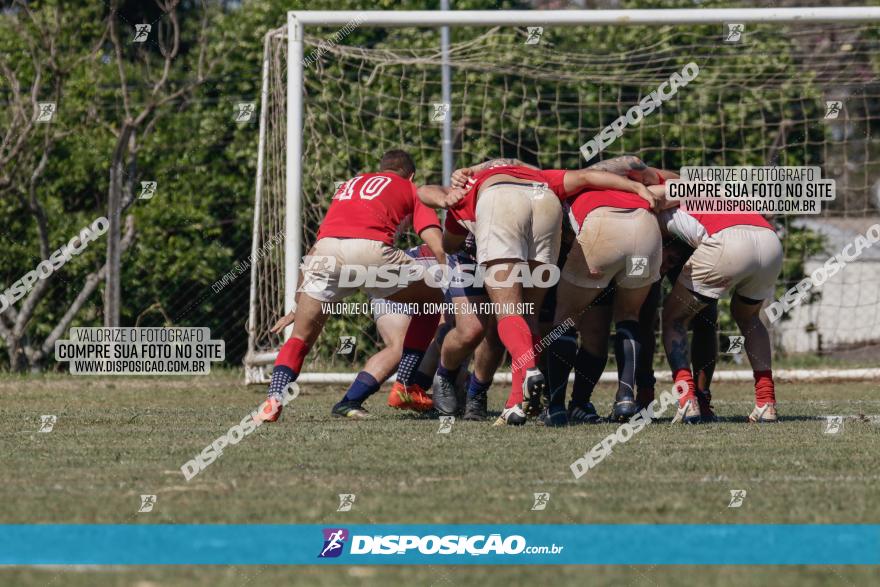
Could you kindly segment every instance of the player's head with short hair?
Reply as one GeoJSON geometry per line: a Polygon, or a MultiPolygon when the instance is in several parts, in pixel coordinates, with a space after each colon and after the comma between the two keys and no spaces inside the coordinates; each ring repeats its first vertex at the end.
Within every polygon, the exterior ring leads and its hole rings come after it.
{"type": "Polygon", "coordinates": [[[380,162],[380,172],[390,171],[406,179],[413,179],[415,172],[415,164],[410,154],[403,150],[397,149],[392,149],[384,153],[380,162]]]}

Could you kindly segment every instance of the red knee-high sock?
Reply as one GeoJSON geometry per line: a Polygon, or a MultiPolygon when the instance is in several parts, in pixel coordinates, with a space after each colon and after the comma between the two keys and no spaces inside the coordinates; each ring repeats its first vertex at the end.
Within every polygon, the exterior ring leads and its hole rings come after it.
{"type": "Polygon", "coordinates": [[[756,405],[761,408],[768,403],[776,403],[774,382],[772,376],[772,370],[765,370],[757,371],[753,372],[755,383],[755,389],[756,405]]]}
{"type": "Polygon", "coordinates": [[[305,358],[310,348],[302,339],[292,337],[285,342],[279,352],[275,362],[275,367],[283,366],[288,368],[298,376],[301,370],[305,358]]]}
{"type": "Polygon", "coordinates": [[[498,331],[499,337],[511,356],[513,381],[510,394],[505,405],[508,408],[523,402],[522,387],[526,369],[534,368],[536,364],[533,342],[533,335],[526,321],[521,316],[507,316],[498,321],[498,331]]]}
{"type": "Polygon", "coordinates": [[[435,334],[440,318],[440,314],[417,314],[412,317],[404,339],[403,350],[397,373],[397,381],[406,386],[411,385],[423,357],[435,334]]]}
{"type": "Polygon", "coordinates": [[[680,369],[674,370],[673,375],[674,383],[681,381],[685,382],[688,390],[684,395],[679,398],[679,404],[682,405],[689,400],[693,400],[696,398],[695,393],[696,386],[690,369],[680,369]]]}
{"type": "Polygon", "coordinates": [[[521,367],[512,369],[512,386],[509,395],[505,404],[505,408],[510,408],[517,404],[521,404],[524,400],[522,387],[525,377],[525,369],[521,367]]]}
{"type": "Polygon", "coordinates": [[[440,314],[416,314],[412,318],[408,327],[403,344],[404,348],[424,351],[428,348],[436,333],[440,318],[440,314]]]}
{"type": "Polygon", "coordinates": [[[279,352],[275,361],[268,393],[270,396],[283,394],[284,391],[291,382],[296,380],[301,370],[304,359],[308,352],[310,347],[301,339],[293,337],[286,341],[279,352]]]}

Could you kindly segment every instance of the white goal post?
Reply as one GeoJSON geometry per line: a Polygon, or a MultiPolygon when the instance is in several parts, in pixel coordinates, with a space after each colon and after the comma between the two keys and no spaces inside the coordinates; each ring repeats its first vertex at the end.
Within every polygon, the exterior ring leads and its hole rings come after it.
{"type": "MultiPolygon", "coordinates": [[[[252,264],[251,288],[248,329],[249,341],[245,362],[247,383],[267,381],[266,369],[275,359],[279,337],[269,344],[264,336],[270,316],[279,317],[279,304],[287,312],[293,309],[298,277],[298,266],[303,254],[303,231],[305,74],[306,34],[313,27],[341,27],[353,22],[359,27],[376,27],[387,29],[398,27],[627,27],[637,25],[723,25],[729,23],[764,25],[775,22],[781,25],[813,23],[863,24],[880,22],[880,6],[801,8],[580,10],[495,11],[293,11],[288,13],[286,26],[265,35],[260,108],[260,120],[252,252],[258,252],[267,240],[267,235],[283,232],[283,253],[267,253],[263,260],[252,264]],[[274,141],[278,141],[283,126],[283,161],[277,152],[273,161],[266,161],[274,141]],[[273,43],[284,43],[287,55],[282,57],[272,50],[273,43]],[[270,276],[262,269],[267,262],[275,262],[274,273],[270,276]],[[262,281],[271,281],[271,293],[261,289],[262,281]],[[278,217],[283,207],[283,221],[278,217]]],[[[832,371],[791,370],[781,375],[796,378],[871,378],[880,376],[880,369],[854,369],[832,371]]],[[[355,373],[305,374],[300,381],[352,381],[355,373]]],[[[718,380],[742,377],[741,372],[717,371],[718,380]]],[[[572,149],[577,151],[577,136],[571,137],[572,149]]],[[[501,380],[510,374],[498,374],[501,380]]]]}

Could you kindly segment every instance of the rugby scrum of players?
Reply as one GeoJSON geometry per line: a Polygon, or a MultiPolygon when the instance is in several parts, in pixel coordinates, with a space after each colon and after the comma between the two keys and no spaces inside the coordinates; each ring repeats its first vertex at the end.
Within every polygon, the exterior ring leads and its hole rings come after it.
{"type": "Polygon", "coordinates": [[[716,421],[710,389],[717,355],[717,303],[729,293],[730,311],[743,336],[745,350],[754,374],[755,404],[748,420],[760,423],[777,422],[770,336],[759,314],[765,300],[773,296],[782,265],[783,248],[772,225],[759,214],[689,214],[665,197],[665,182],[678,174],[649,166],[635,156],[618,157],[578,170],[541,169],[514,159],[496,159],[454,171],[450,188],[434,185],[415,186],[415,162],[405,150],[386,151],[376,172],[357,175],[337,188],[307,258],[331,259],[333,263],[303,263],[299,281],[295,310],[277,321],[272,331],[293,328],[276,359],[267,398],[259,410],[259,419],[276,422],[282,412],[282,393],[298,376],[329,315],[326,306],[362,290],[371,298],[374,317],[385,347],[369,358],[331,414],[357,420],[373,417],[363,404],[397,371],[387,402],[393,408],[475,421],[488,419],[487,394],[506,351],[510,357],[512,379],[507,399],[494,425],[523,425],[531,418],[546,427],[628,420],[654,401],[654,334],[662,314],[662,343],[679,395],[674,422],[693,423],[716,421]],[[607,364],[612,323],[618,386],[609,417],[600,417],[590,398],[607,364]],[[406,278],[353,284],[341,274],[351,266],[397,271],[406,278]],[[394,248],[399,229],[408,218],[422,245],[406,250],[394,248]],[[557,276],[551,288],[537,275],[557,276]],[[663,298],[662,279],[668,279],[672,290],[663,298]],[[447,210],[442,227],[436,209],[447,210]],[[566,403],[568,382],[573,372],[574,382],[566,403]]]}

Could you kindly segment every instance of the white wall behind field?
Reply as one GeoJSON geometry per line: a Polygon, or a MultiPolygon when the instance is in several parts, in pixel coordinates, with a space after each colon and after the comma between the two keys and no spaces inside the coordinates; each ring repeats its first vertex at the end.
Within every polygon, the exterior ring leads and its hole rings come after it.
{"type": "MultiPolygon", "coordinates": [[[[772,329],[777,347],[789,353],[808,353],[880,341],[880,260],[860,260],[849,264],[823,284],[819,290],[822,297],[811,304],[798,306],[790,311],[787,319],[780,322],[772,329]]],[[[805,268],[808,275],[825,262],[817,259],[806,261],[805,268]]]]}

